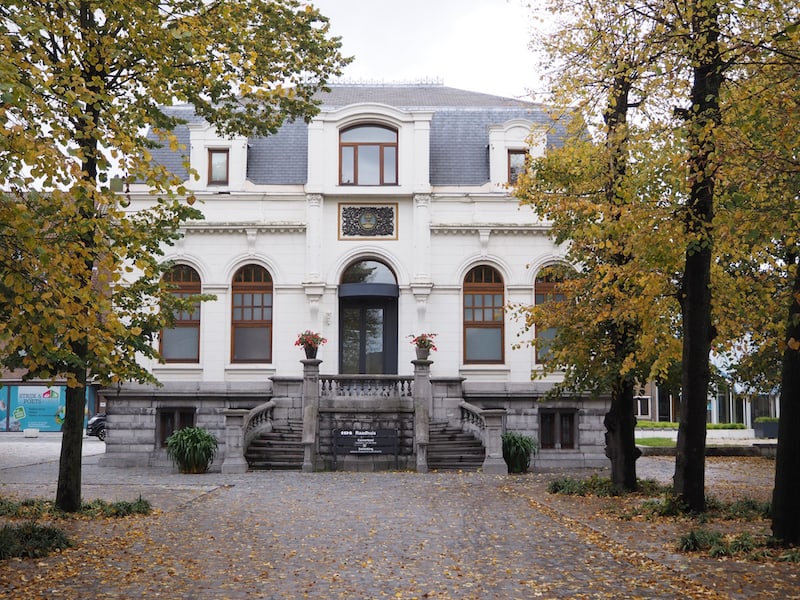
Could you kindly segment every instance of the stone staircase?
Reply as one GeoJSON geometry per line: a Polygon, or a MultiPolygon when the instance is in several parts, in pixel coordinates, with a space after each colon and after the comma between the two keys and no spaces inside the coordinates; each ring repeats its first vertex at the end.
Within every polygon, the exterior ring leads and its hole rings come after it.
{"type": "Polygon", "coordinates": [[[485,450],[483,444],[471,434],[463,432],[460,428],[449,427],[447,422],[431,422],[429,429],[429,442],[427,454],[429,470],[447,470],[478,471],[482,466],[485,456],[485,450]]]}
{"type": "Polygon", "coordinates": [[[287,424],[273,424],[273,431],[261,435],[252,440],[245,453],[245,458],[251,470],[301,470],[303,465],[304,453],[302,442],[302,420],[289,420],[287,424]]]}

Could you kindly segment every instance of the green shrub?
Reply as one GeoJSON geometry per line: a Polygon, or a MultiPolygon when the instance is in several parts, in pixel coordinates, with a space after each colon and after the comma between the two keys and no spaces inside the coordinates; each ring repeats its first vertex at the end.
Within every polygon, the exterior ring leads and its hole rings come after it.
{"type": "Polygon", "coordinates": [[[760,501],[750,498],[745,498],[727,504],[723,503],[718,509],[722,518],[730,520],[746,520],[750,521],[758,519],[766,519],[770,517],[771,513],[771,502],[760,501]]]}
{"type": "Polygon", "coordinates": [[[174,432],[166,439],[168,455],[181,473],[205,473],[212,462],[218,447],[218,442],[214,435],[201,427],[187,427],[174,432]]]}
{"type": "Polygon", "coordinates": [[[703,529],[692,530],[687,534],[680,537],[678,544],[679,550],[686,552],[702,551],[709,550],[713,547],[718,546],[723,543],[723,537],[721,533],[715,531],[711,531],[703,529]]]}
{"type": "MultiPolygon", "coordinates": [[[[602,477],[595,474],[584,480],[578,480],[568,477],[564,477],[553,480],[548,484],[547,489],[548,493],[556,494],[586,496],[590,495],[602,497],[615,496],[620,495],[622,492],[618,487],[614,485],[610,478],[602,477]]],[[[637,484],[640,490],[650,493],[654,490],[660,490],[664,487],[652,480],[638,480],[637,484]]]]}
{"type": "Polygon", "coordinates": [[[757,423],[775,423],[779,422],[779,418],[775,417],[769,417],[763,416],[761,417],[757,417],[754,422],[757,423]]]}
{"type": "Polygon", "coordinates": [[[777,560],[781,562],[787,562],[800,563],[800,548],[791,548],[777,556],[777,560]]]}
{"type": "Polygon", "coordinates": [[[743,423],[707,423],[707,429],[720,430],[742,430],[746,428],[743,423]]]}
{"type": "Polygon", "coordinates": [[[587,491],[586,487],[582,481],[568,477],[562,477],[549,482],[547,486],[547,492],[553,494],[572,495],[587,496],[587,491]]]}
{"type": "Polygon", "coordinates": [[[0,560],[14,557],[31,558],[40,558],[46,556],[54,550],[60,550],[69,547],[71,543],[64,532],[60,529],[50,526],[39,525],[33,521],[22,525],[5,525],[0,530],[0,560]]]}
{"type": "Polygon", "coordinates": [[[123,501],[109,502],[99,499],[94,500],[88,503],[83,503],[81,509],[81,513],[88,516],[119,517],[129,516],[135,514],[146,515],[152,513],[152,507],[148,501],[139,496],[138,500],[132,501],[123,501]]]}
{"type": "MultiPolygon", "coordinates": [[[[636,427],[642,429],[673,429],[677,430],[679,427],[679,422],[651,421],[641,420],[637,422],[636,427]]],[[[736,430],[741,429],[745,429],[745,425],[741,423],[707,423],[707,429],[736,430]]]]}
{"type": "Polygon", "coordinates": [[[502,443],[503,457],[511,473],[523,473],[527,471],[530,465],[531,457],[537,453],[538,449],[538,443],[534,438],[515,432],[507,432],[502,435],[502,443]]]}
{"type": "Polygon", "coordinates": [[[122,517],[137,514],[146,515],[152,513],[152,507],[148,501],[140,497],[134,501],[123,501],[109,502],[99,499],[82,503],[80,511],[73,513],[66,513],[58,509],[53,501],[39,498],[30,498],[17,501],[7,498],[0,497],[0,516],[15,518],[28,519],[32,521],[43,518],[52,518],[69,519],[77,517],[122,517]]]}

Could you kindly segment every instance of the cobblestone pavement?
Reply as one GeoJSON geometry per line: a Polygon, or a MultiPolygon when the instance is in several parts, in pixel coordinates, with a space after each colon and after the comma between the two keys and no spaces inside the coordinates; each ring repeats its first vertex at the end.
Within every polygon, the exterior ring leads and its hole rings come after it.
{"type": "MultiPolygon", "coordinates": [[[[469,473],[340,473],[255,472],[238,475],[180,475],[164,469],[125,469],[97,466],[102,443],[88,439],[84,449],[83,496],[109,500],[147,498],[158,511],[151,517],[103,521],[102,530],[83,520],[67,523],[76,547],[46,559],[0,561],[0,598],[177,598],[181,599],[396,598],[525,599],[536,598],[764,598],[800,596],[796,565],[717,560],[675,552],[676,537],[692,525],[627,521],[609,517],[601,500],[547,495],[545,483],[562,472],[503,477],[469,473]]],[[[49,497],[55,493],[57,463],[52,459],[23,465],[8,458],[19,451],[0,441],[0,496],[49,497]]],[[[760,459],[709,459],[708,488],[756,492],[768,498],[773,463],[760,459]]],[[[672,474],[672,458],[649,457],[639,460],[639,476],[668,481],[672,474]]]]}

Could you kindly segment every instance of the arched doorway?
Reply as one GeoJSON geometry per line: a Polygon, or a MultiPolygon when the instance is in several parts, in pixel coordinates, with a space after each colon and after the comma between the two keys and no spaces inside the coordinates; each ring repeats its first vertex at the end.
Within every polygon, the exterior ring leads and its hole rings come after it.
{"type": "Polygon", "coordinates": [[[340,374],[397,374],[398,336],[397,304],[399,292],[396,277],[388,266],[378,260],[364,259],[352,263],[344,272],[339,286],[340,374]]]}

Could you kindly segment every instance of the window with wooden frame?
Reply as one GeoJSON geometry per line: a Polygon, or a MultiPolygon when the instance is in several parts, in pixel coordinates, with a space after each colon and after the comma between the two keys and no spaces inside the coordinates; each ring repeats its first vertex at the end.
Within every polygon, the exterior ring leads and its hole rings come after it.
{"type": "MultiPolygon", "coordinates": [[[[196,302],[191,309],[176,312],[173,327],[163,329],[160,336],[160,343],[159,352],[166,363],[199,363],[200,332],[200,302],[196,302]]],[[[187,265],[176,265],[163,275],[163,281],[169,284],[173,289],[172,293],[178,297],[185,298],[201,293],[201,280],[199,274],[191,267],[187,265]]]]}
{"type": "MultiPolygon", "coordinates": [[[[554,265],[540,270],[535,280],[534,287],[534,301],[537,306],[556,301],[556,302],[565,300],[564,292],[559,290],[559,286],[568,275],[568,267],[561,265],[554,265]]],[[[556,327],[546,328],[536,327],[536,354],[537,362],[544,362],[550,355],[549,343],[555,336],[557,331],[556,327]]]]}
{"type": "Polygon", "coordinates": [[[508,152],[508,183],[512,185],[515,184],[520,174],[524,173],[526,168],[528,152],[527,150],[511,149],[508,152]]]}
{"type": "Polygon", "coordinates": [[[398,134],[396,130],[378,125],[360,125],[343,130],[340,134],[340,185],[376,186],[383,185],[398,185],[398,134]]]}
{"type": "Polygon", "coordinates": [[[228,185],[229,181],[229,149],[208,149],[208,185],[228,185]]]}
{"type": "Polygon", "coordinates": [[[272,362],[273,296],[273,281],[267,270],[259,265],[247,265],[237,270],[232,282],[232,312],[231,361],[239,363],[272,362]]]}
{"type": "Polygon", "coordinates": [[[195,416],[196,412],[194,408],[180,407],[181,408],[164,407],[157,410],[158,417],[156,425],[157,429],[156,434],[157,443],[159,447],[165,447],[167,438],[176,431],[188,427],[194,427],[195,423],[195,416]]]}
{"type": "Polygon", "coordinates": [[[545,409],[540,412],[540,425],[539,434],[540,444],[542,449],[575,449],[577,444],[576,435],[576,409],[545,409]]]}
{"type": "Polygon", "coordinates": [[[463,298],[463,317],[464,363],[502,363],[504,359],[504,287],[502,277],[497,270],[489,266],[478,266],[469,271],[464,279],[463,298]]]}

